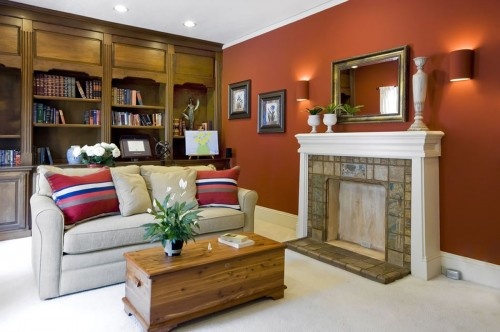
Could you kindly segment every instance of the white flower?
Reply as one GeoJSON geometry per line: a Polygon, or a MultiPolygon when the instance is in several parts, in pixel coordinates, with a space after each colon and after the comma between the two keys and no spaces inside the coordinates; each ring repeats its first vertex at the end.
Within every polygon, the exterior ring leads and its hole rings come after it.
{"type": "MultiPolygon", "coordinates": [[[[149,209],[148,207],[147,212],[151,214],[152,213],[152,209],[150,207],[149,209]]],[[[155,206],[156,208],[156,203],[155,206]]]]}
{"type": "Polygon", "coordinates": [[[93,149],[93,151],[95,155],[101,157],[99,156],[103,156],[106,151],[102,146],[94,146],[93,149]]]}
{"type": "Polygon", "coordinates": [[[82,151],[82,149],[78,146],[79,147],[75,147],[73,150],[73,156],[75,157],[79,157],[82,151]]]}
{"type": "Polygon", "coordinates": [[[179,187],[184,190],[186,189],[187,185],[187,181],[185,181],[185,180],[181,178],[179,182],[179,187]]]}
{"type": "Polygon", "coordinates": [[[172,189],[172,187],[168,186],[166,189],[166,193],[169,193],[172,189]]]}
{"type": "Polygon", "coordinates": [[[95,154],[94,147],[90,146],[87,146],[85,150],[86,154],[90,157],[95,156],[95,154]]]}
{"type": "Polygon", "coordinates": [[[118,158],[121,154],[119,149],[116,147],[114,147],[112,151],[112,155],[114,158],[118,158]]]}

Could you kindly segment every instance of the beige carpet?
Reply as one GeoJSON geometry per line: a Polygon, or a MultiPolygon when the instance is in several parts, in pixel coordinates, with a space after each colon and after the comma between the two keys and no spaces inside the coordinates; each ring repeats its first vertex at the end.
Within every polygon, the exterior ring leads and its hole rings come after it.
{"type": "MultiPolygon", "coordinates": [[[[463,281],[450,280],[443,276],[427,282],[409,276],[388,285],[382,285],[301,255],[287,250],[285,277],[287,288],[284,299],[278,300],[262,299],[182,325],[176,331],[299,331],[303,332],[328,331],[499,331],[500,321],[500,291],[463,281]]],[[[102,331],[108,332],[141,331],[135,319],[124,314],[121,299],[124,294],[124,283],[41,302],[37,297],[30,264],[30,238],[0,242],[0,332],[19,331],[102,331]]]]}

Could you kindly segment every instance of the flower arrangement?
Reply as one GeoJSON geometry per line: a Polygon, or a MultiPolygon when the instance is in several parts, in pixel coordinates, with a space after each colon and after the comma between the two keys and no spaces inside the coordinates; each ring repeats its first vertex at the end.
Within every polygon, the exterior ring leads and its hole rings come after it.
{"type": "Polygon", "coordinates": [[[114,158],[118,158],[121,154],[119,148],[113,143],[107,143],[103,142],[90,146],[86,145],[81,148],[77,147],[73,150],[73,155],[76,157],[80,157],[82,162],[85,164],[97,164],[109,166],[114,166],[114,158]]]}
{"type": "MultiPolygon", "coordinates": [[[[153,209],[148,209],[147,212],[154,216],[159,222],[148,223],[143,225],[145,228],[145,240],[149,238],[151,242],[161,241],[163,246],[167,245],[167,240],[173,241],[178,239],[184,243],[191,239],[194,240],[195,232],[193,228],[196,227],[199,229],[198,220],[198,214],[202,211],[195,209],[197,201],[185,202],[175,201],[176,193],[171,193],[172,187],[167,187],[167,195],[161,204],[156,198],[153,202],[153,209]]],[[[184,190],[181,197],[186,193],[187,181],[181,179],[179,182],[179,187],[184,190]]]]}

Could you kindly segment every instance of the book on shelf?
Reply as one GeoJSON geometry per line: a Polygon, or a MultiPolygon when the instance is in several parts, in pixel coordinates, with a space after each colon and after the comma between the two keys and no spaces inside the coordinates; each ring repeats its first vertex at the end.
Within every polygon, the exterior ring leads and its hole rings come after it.
{"type": "Polygon", "coordinates": [[[142,97],[140,91],[138,91],[136,92],[137,104],[139,105],[143,105],[143,102],[142,97]]]}
{"type": "Polygon", "coordinates": [[[239,243],[227,241],[219,237],[218,240],[218,242],[235,248],[241,248],[251,246],[255,244],[254,240],[248,239],[246,241],[239,243]]]}
{"type": "Polygon", "coordinates": [[[220,238],[226,241],[237,243],[241,243],[247,241],[248,239],[248,237],[244,235],[233,233],[226,233],[222,235],[221,234],[220,238]]]}
{"type": "Polygon", "coordinates": [[[53,160],[50,149],[51,148],[47,147],[45,149],[47,156],[47,160],[49,164],[49,165],[53,165],[53,160]]]}
{"type": "Polygon", "coordinates": [[[60,122],[62,124],[66,124],[65,118],[64,117],[63,110],[61,109],[58,110],[60,122]]]}
{"type": "Polygon", "coordinates": [[[87,98],[84,91],[82,86],[80,82],[78,81],[76,81],[76,85],[81,97],[85,99],[87,98]]]}

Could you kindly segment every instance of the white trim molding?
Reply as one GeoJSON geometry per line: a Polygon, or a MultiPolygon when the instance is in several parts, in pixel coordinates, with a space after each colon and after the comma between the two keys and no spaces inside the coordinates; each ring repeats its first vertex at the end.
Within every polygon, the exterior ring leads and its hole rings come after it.
{"type": "Polygon", "coordinates": [[[270,223],[274,224],[295,230],[297,225],[298,216],[277,210],[272,209],[260,206],[256,206],[255,211],[255,219],[264,220],[270,223]]]}
{"type": "Polygon", "coordinates": [[[500,265],[498,265],[453,254],[445,252],[441,252],[442,273],[445,274],[447,269],[451,269],[459,271],[463,280],[468,281],[490,287],[500,289],[500,265]]]}

